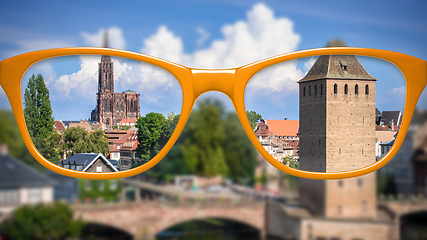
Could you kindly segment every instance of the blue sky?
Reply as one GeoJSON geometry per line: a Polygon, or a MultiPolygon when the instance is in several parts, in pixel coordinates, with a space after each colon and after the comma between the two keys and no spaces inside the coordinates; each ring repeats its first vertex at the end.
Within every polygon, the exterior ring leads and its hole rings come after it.
{"type": "MultiPolygon", "coordinates": [[[[1,5],[0,12],[0,59],[4,59],[20,53],[54,47],[85,46],[100,46],[102,37],[102,29],[109,29],[111,46],[153,55],[190,66],[211,68],[226,67],[234,67],[285,52],[325,46],[331,38],[342,38],[349,46],[385,49],[404,53],[427,60],[427,16],[425,12],[427,4],[422,1],[221,1],[121,1],[97,1],[10,1],[1,5]]],[[[8,102],[3,91],[0,89],[0,108],[9,108],[8,102]]],[[[425,92],[419,102],[419,108],[427,109],[427,96],[425,92]]],[[[220,94],[209,94],[215,96],[220,94]]]]}

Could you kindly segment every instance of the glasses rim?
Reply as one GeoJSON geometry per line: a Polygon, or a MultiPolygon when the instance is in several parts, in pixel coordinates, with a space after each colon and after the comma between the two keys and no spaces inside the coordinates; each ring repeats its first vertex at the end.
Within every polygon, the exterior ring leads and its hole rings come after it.
{"type": "Polygon", "coordinates": [[[401,53],[377,49],[344,47],[311,49],[293,52],[275,56],[239,67],[226,69],[201,69],[191,68],[155,57],[139,53],[124,50],[105,48],[77,47],[79,48],[63,48],[42,50],[23,54],[0,61],[0,85],[4,90],[9,100],[22,137],[27,148],[35,159],[47,169],[67,176],[88,179],[110,179],[130,177],[146,171],[150,169],[166,156],[182,132],[197,98],[202,94],[209,91],[218,91],[227,95],[232,102],[240,122],[246,134],[259,153],[272,165],[281,171],[299,177],[313,179],[341,179],[355,177],[370,173],[379,169],[385,165],[394,157],[401,146],[405,137],[418,100],[427,83],[427,61],[407,55],[401,53]],[[25,123],[21,94],[21,85],[22,77],[29,67],[38,62],[45,59],[71,55],[107,55],[115,57],[121,57],[148,63],[163,68],[172,74],[181,85],[183,97],[183,103],[180,117],[174,131],[164,147],[153,159],[136,168],[110,173],[89,173],[64,168],[56,165],[45,159],[35,147],[31,139],[25,123]],[[406,93],[403,118],[399,132],[393,145],[388,153],[381,159],[370,165],[354,170],[339,172],[311,172],[291,168],[273,158],[261,145],[251,128],[246,115],[244,96],[246,85],[255,74],[265,68],[282,62],[321,55],[354,55],[371,57],[381,59],[390,62],[400,69],[406,81],[406,93]]]}

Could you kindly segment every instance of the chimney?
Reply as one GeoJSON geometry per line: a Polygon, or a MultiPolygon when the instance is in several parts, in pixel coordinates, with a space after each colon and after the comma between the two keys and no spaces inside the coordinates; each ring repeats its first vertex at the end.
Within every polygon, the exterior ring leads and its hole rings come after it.
{"type": "Polygon", "coordinates": [[[0,154],[4,155],[8,155],[9,149],[8,150],[8,145],[5,143],[0,143],[0,154]]]}

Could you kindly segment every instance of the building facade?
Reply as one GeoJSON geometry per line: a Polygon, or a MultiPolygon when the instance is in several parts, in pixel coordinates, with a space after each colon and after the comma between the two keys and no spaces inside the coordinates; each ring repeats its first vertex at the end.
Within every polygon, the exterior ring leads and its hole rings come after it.
{"type": "MultiPolygon", "coordinates": [[[[357,169],[373,164],[376,160],[375,151],[375,91],[376,79],[367,73],[355,56],[320,56],[304,78],[299,81],[300,90],[299,161],[299,169],[314,172],[339,172],[357,169]]],[[[368,174],[360,177],[338,180],[318,180],[299,178],[298,183],[299,206],[272,206],[267,211],[275,214],[269,221],[279,224],[279,228],[267,230],[269,236],[287,239],[393,239],[393,224],[391,220],[379,220],[376,195],[376,174],[368,174]]]]}
{"type": "Polygon", "coordinates": [[[97,104],[91,115],[91,121],[103,124],[108,128],[116,125],[123,119],[137,119],[140,115],[140,94],[137,94],[135,91],[129,90],[119,93],[114,93],[114,64],[111,59],[111,56],[102,56],[99,64],[98,83],[97,104]]]}

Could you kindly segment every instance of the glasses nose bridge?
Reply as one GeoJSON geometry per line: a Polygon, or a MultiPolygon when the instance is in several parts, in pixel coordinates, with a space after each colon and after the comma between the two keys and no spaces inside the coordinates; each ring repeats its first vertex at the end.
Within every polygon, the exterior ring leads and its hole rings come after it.
{"type": "Polygon", "coordinates": [[[196,69],[192,69],[193,77],[193,82],[194,86],[195,96],[198,96],[206,92],[211,91],[218,91],[228,95],[231,99],[233,91],[235,75],[236,69],[224,69],[212,70],[196,69]]]}

